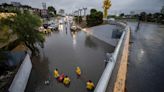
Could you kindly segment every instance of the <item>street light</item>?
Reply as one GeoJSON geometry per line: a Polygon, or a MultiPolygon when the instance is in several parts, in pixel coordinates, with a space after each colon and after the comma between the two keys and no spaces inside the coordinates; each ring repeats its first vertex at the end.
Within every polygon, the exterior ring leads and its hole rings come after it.
{"type": "Polygon", "coordinates": [[[78,16],[78,11],[73,12],[75,13],[75,16],[78,16]]]}
{"type": "Polygon", "coordinates": [[[87,8],[83,8],[84,12],[84,18],[86,16],[86,12],[87,8]]]}
{"type": "Polygon", "coordinates": [[[82,9],[77,10],[79,11],[79,15],[81,16],[82,9]]]}
{"type": "Polygon", "coordinates": [[[84,12],[84,20],[86,20],[86,12],[87,8],[83,8],[84,12]]]}

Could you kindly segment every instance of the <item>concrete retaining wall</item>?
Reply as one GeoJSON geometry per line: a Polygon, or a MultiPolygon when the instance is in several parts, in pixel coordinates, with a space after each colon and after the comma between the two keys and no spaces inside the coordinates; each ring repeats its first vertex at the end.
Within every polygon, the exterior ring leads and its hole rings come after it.
{"type": "MultiPolygon", "coordinates": [[[[129,46],[130,31],[127,31],[124,41],[123,45],[122,54],[120,62],[120,65],[118,70],[117,77],[115,83],[113,92],[125,92],[125,85],[127,70],[128,60],[129,46]]],[[[126,29],[129,30],[131,29],[126,29]]]]}
{"type": "Polygon", "coordinates": [[[26,85],[28,81],[29,77],[32,67],[31,59],[30,58],[29,54],[27,54],[18,71],[13,80],[12,84],[10,85],[9,92],[24,92],[24,91],[26,87],[26,85]]]}

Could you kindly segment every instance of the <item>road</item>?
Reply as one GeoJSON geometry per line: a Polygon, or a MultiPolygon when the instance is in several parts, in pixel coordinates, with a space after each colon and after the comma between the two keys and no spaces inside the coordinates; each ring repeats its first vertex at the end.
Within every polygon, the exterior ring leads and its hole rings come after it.
{"type": "Polygon", "coordinates": [[[50,34],[46,38],[45,47],[44,49],[40,49],[41,51],[41,56],[35,57],[32,58],[33,67],[27,87],[25,92],[87,92],[86,87],[86,81],[90,79],[94,82],[96,87],[96,85],[105,67],[105,63],[104,61],[105,57],[105,53],[108,52],[110,53],[114,51],[114,47],[97,39],[94,37],[88,35],[84,32],[83,31],[75,32],[71,32],[69,29],[69,22],[67,25],[61,24],[63,25],[59,25],[59,31],[54,32],[50,34]],[[71,84],[68,88],[66,87],[61,83],[57,82],[58,81],[53,78],[53,70],[58,67],[59,72],[68,75],[71,79],[71,84]],[[82,72],[82,76],[78,79],[75,73],[75,67],[77,67],[78,66],[81,68],[82,72]],[[44,81],[48,79],[50,79],[50,85],[46,85],[45,86],[44,81]]]}
{"type": "Polygon", "coordinates": [[[164,90],[164,86],[163,88],[164,82],[164,55],[163,57],[164,51],[164,25],[160,25],[147,23],[141,23],[139,30],[136,30],[137,23],[127,23],[131,26],[132,30],[132,42],[130,49],[129,63],[128,68],[127,81],[126,86],[127,84],[127,92],[163,92],[164,90]]]}

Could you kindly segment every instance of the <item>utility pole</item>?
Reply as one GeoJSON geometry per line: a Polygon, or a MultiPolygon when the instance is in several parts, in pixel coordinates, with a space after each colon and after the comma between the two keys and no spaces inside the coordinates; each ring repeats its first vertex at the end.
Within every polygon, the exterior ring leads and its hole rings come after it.
{"type": "Polygon", "coordinates": [[[79,25],[80,23],[80,17],[82,16],[81,13],[83,9],[79,9],[79,25]]]}
{"type": "Polygon", "coordinates": [[[84,12],[84,18],[86,21],[86,12],[87,8],[83,8],[84,12]]]}
{"type": "Polygon", "coordinates": [[[82,9],[79,9],[79,16],[81,16],[82,9]]]}
{"type": "Polygon", "coordinates": [[[79,22],[80,10],[76,10],[78,11],[78,25],[79,23],[79,22]]]}
{"type": "Polygon", "coordinates": [[[75,11],[74,11],[74,15],[75,17],[77,12],[75,11]]]}
{"type": "MultiPolygon", "coordinates": [[[[74,15],[76,19],[76,15],[77,16],[77,24],[79,20],[78,15],[79,17],[79,11],[77,9],[75,12],[74,10],[74,15]]],[[[75,21],[76,21],[76,20],[75,20],[75,21]]]]}

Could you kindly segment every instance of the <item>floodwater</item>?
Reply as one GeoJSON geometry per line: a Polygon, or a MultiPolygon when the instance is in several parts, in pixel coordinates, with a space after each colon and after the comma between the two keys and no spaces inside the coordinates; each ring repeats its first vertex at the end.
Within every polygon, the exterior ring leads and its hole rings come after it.
{"type": "Polygon", "coordinates": [[[132,44],[130,50],[129,63],[128,68],[127,81],[126,86],[127,84],[127,92],[164,92],[164,50],[164,25],[153,24],[147,23],[141,23],[139,30],[136,30],[137,23],[127,23],[131,26],[132,30],[132,36],[131,38],[133,43],[132,44]]]}
{"type": "Polygon", "coordinates": [[[71,32],[70,29],[70,25],[69,23],[67,24],[59,25],[59,31],[54,32],[50,34],[46,37],[45,47],[44,49],[40,49],[41,51],[41,55],[37,57],[33,57],[32,61],[33,65],[33,68],[30,77],[29,81],[26,88],[26,92],[87,92],[86,87],[86,83],[88,80],[92,80],[96,86],[97,83],[105,67],[105,63],[104,61],[106,52],[112,53],[114,51],[114,47],[95,38],[89,35],[82,31],[76,32],[71,32]],[[71,83],[69,87],[65,87],[63,84],[58,82],[53,76],[53,72],[56,68],[58,69],[60,74],[63,73],[69,76],[71,80],[71,83]],[[82,72],[82,76],[78,79],[75,73],[75,69],[78,65],[81,68],[82,72]],[[44,84],[45,80],[50,80],[50,84],[48,85],[44,84]]]}

